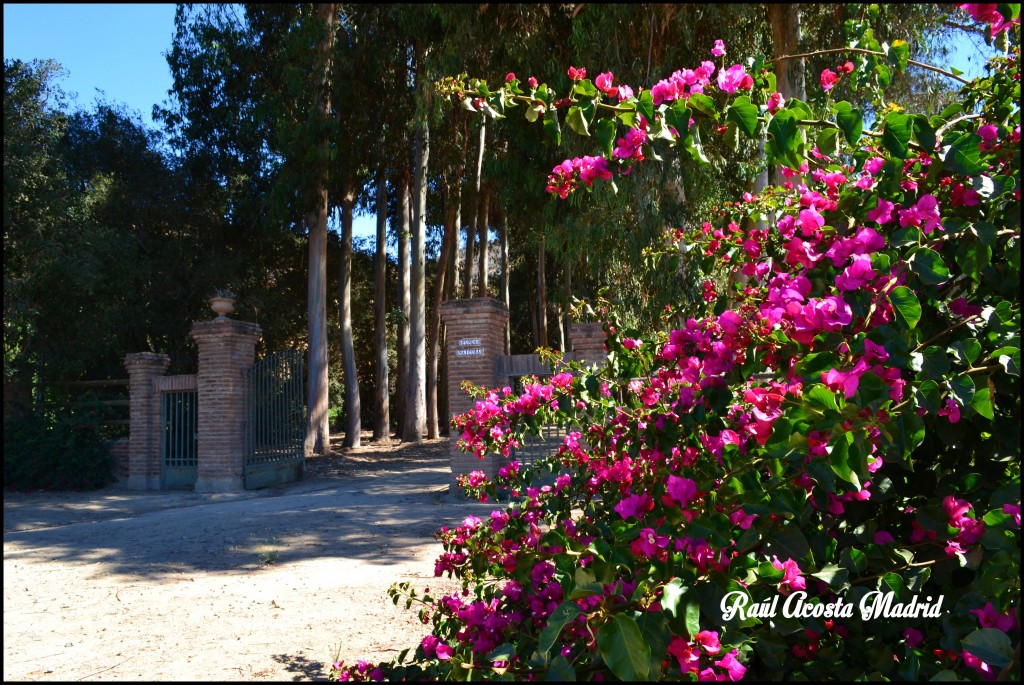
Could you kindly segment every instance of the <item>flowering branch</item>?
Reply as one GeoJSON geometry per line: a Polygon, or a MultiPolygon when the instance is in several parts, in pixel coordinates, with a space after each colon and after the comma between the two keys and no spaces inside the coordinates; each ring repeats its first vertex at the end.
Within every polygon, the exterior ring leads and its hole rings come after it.
{"type": "MultiPolygon", "coordinates": [[[[851,52],[882,57],[887,57],[886,53],[860,48],[845,47],[841,48],[825,49],[812,52],[792,55],[781,56],[772,60],[773,64],[784,60],[801,58],[827,54],[840,53],[847,53],[851,52]]],[[[908,59],[907,64],[920,67],[943,75],[958,81],[966,85],[971,82],[953,73],[940,68],[913,60],[908,59]]]]}

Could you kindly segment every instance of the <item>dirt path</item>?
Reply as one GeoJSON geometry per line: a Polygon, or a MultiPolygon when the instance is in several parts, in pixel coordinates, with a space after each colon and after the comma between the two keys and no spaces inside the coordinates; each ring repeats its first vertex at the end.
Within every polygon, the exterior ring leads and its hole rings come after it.
{"type": "Polygon", "coordinates": [[[350,663],[359,658],[390,658],[427,634],[413,612],[393,606],[385,591],[396,580],[411,580],[416,587],[455,588],[432,577],[433,561],[441,550],[432,533],[441,525],[455,523],[471,513],[483,516],[493,507],[454,499],[447,494],[448,464],[445,441],[432,441],[423,445],[364,450],[311,464],[312,479],[284,488],[228,495],[198,495],[194,493],[131,493],[121,490],[63,494],[4,494],[4,680],[323,680],[336,653],[350,663]]]}

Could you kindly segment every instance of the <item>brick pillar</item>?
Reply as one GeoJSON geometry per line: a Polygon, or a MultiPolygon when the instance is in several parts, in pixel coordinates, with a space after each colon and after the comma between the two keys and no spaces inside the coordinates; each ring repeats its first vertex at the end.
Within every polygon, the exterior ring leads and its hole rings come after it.
{"type": "MultiPolygon", "coordinates": [[[[476,401],[460,387],[464,379],[488,388],[502,387],[506,378],[497,375],[497,356],[504,353],[504,340],[510,312],[503,302],[493,298],[473,298],[447,301],[441,305],[440,313],[446,328],[446,340],[450,421],[453,416],[472,410],[476,401]]],[[[482,460],[456,448],[459,432],[451,430],[449,440],[451,472],[449,493],[458,493],[455,476],[477,470],[483,471],[490,477],[497,473],[499,456],[491,455],[482,460]]]]}
{"type": "Polygon", "coordinates": [[[601,364],[605,361],[607,354],[605,346],[606,336],[601,323],[572,323],[570,327],[570,338],[576,361],[580,361],[586,365],[601,364]]]}
{"type": "Polygon", "coordinates": [[[154,386],[154,379],[164,375],[170,362],[169,355],[148,352],[126,354],[124,363],[129,375],[130,409],[130,431],[127,487],[134,490],[161,489],[160,457],[160,397],[154,386]]]}
{"type": "Polygon", "coordinates": [[[261,328],[255,323],[238,321],[223,317],[211,320],[194,322],[190,331],[198,346],[197,392],[198,396],[198,473],[194,492],[225,492],[238,491],[244,488],[243,470],[244,448],[243,426],[244,402],[243,371],[251,367],[255,359],[255,346],[261,335],[261,328]]]}

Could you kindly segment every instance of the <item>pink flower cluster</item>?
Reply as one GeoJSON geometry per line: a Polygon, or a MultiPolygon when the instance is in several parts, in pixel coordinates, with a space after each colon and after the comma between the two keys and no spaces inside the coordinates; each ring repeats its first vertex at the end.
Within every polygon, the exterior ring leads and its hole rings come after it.
{"type": "Polygon", "coordinates": [[[722,651],[718,632],[703,630],[694,635],[692,640],[688,642],[677,636],[673,636],[667,651],[669,655],[676,659],[683,674],[696,675],[698,681],[741,681],[747,670],[737,659],[738,650],[732,650],[717,660],[712,659],[722,651]]]}
{"type": "Polygon", "coordinates": [[[973,509],[970,503],[965,500],[957,499],[950,495],[943,498],[942,505],[948,517],[948,525],[958,531],[953,539],[947,542],[946,551],[948,556],[966,553],[972,545],[978,542],[984,533],[985,527],[984,523],[967,515],[973,509]]]}
{"type": "Polygon", "coordinates": [[[608,166],[607,158],[596,156],[585,156],[566,160],[554,167],[547,180],[546,193],[557,193],[561,199],[565,199],[579,184],[577,177],[588,187],[592,186],[596,179],[608,180],[612,177],[612,173],[608,166]]]}
{"type": "Polygon", "coordinates": [[[1000,32],[1007,30],[1012,25],[1021,23],[1019,17],[1012,20],[1007,20],[998,10],[999,5],[994,3],[987,4],[960,4],[955,6],[966,11],[976,21],[990,24],[991,35],[994,36],[1000,32]]]}
{"type": "Polygon", "coordinates": [[[654,105],[657,106],[665,102],[670,102],[688,98],[691,93],[703,93],[706,86],[710,85],[710,80],[715,70],[715,65],[709,61],[705,61],[695,69],[684,69],[675,71],[671,76],[656,83],[651,89],[651,93],[654,105]]]}

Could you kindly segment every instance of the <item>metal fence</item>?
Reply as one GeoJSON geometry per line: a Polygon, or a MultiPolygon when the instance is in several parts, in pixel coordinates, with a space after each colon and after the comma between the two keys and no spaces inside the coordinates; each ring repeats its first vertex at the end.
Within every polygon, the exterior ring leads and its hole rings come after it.
{"type": "Polygon", "coordinates": [[[198,465],[198,395],[196,390],[176,390],[161,393],[161,475],[162,487],[167,489],[193,488],[197,477],[198,465]]]}
{"type": "Polygon", "coordinates": [[[297,350],[286,350],[268,356],[243,373],[245,391],[244,448],[245,487],[251,489],[300,479],[303,475],[305,430],[306,426],[302,353],[297,350]]]}

